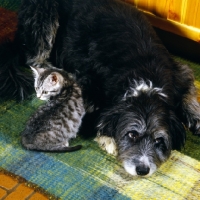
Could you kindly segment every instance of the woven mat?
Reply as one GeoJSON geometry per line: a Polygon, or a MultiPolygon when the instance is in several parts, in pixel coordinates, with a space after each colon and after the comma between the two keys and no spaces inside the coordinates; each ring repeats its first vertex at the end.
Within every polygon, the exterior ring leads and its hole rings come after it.
{"type": "MultiPolygon", "coordinates": [[[[148,178],[134,178],[126,174],[120,163],[116,159],[100,149],[94,141],[77,138],[71,145],[79,144],[83,144],[83,149],[76,152],[58,154],[52,153],[44,153],[27,151],[22,148],[20,142],[20,133],[23,129],[28,118],[41,103],[37,98],[19,103],[12,101],[0,101],[0,166],[10,172],[20,176],[44,189],[48,192],[62,199],[81,199],[92,200],[97,199],[101,200],[114,199],[200,199],[200,139],[188,132],[186,145],[182,152],[174,151],[168,161],[152,176],[148,178]]],[[[16,11],[19,4],[20,0],[4,1],[0,0],[0,11],[4,10],[5,15],[0,12],[0,33],[2,33],[1,27],[4,27],[4,33],[13,33],[15,27],[5,22],[8,20],[16,22],[16,11]],[[3,26],[1,22],[4,22],[3,26]]],[[[175,59],[180,60],[184,63],[188,63],[194,70],[196,79],[195,84],[200,89],[200,64],[193,63],[177,57],[175,59]]]]}
{"type": "Polygon", "coordinates": [[[20,143],[20,133],[24,126],[27,119],[41,102],[35,99],[30,101],[26,101],[20,104],[13,101],[1,102],[0,107],[0,166],[5,169],[24,178],[29,181],[40,186],[50,193],[51,193],[62,199],[140,199],[196,199],[200,194],[200,162],[179,152],[174,151],[171,157],[152,177],[146,178],[134,178],[126,174],[121,166],[114,157],[108,155],[100,149],[94,141],[79,138],[72,144],[83,144],[83,149],[79,151],[75,152],[61,154],[33,152],[23,150],[20,143]]]}

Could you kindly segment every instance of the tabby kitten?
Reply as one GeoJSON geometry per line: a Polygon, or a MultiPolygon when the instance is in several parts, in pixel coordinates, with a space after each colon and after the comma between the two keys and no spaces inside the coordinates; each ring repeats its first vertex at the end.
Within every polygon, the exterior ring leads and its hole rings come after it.
{"type": "Polygon", "coordinates": [[[25,130],[22,133],[22,144],[26,149],[30,150],[34,150],[56,152],[65,152],[78,150],[81,148],[81,144],[73,147],[69,147],[69,140],[76,137],[78,131],[85,113],[83,102],[81,89],[76,82],[74,77],[70,74],[62,70],[54,68],[43,68],[31,67],[35,77],[35,82],[34,84],[37,95],[41,100],[47,100],[46,104],[42,105],[38,109],[31,117],[27,123],[25,130]]]}

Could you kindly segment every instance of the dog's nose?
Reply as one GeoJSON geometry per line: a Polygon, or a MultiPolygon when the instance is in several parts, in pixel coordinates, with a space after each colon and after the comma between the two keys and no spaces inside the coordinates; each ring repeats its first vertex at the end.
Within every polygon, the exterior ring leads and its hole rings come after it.
{"type": "Polygon", "coordinates": [[[151,169],[147,166],[137,166],[136,169],[137,175],[144,176],[148,174],[150,170],[151,169]]]}

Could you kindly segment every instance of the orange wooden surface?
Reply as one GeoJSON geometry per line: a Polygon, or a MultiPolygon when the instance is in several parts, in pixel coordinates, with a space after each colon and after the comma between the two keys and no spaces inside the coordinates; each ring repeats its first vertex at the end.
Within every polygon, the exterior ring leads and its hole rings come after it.
{"type": "Polygon", "coordinates": [[[135,6],[139,9],[143,10],[147,15],[151,22],[154,26],[170,32],[172,32],[200,43],[200,1],[198,0],[122,0],[135,6]],[[151,14],[153,15],[149,15],[149,13],[151,14]],[[145,12],[150,12],[148,13],[145,12]]]}

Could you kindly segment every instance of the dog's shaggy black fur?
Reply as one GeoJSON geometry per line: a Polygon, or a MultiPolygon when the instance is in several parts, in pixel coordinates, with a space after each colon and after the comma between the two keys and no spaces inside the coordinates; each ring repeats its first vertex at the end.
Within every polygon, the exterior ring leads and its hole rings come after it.
{"type": "MultiPolygon", "coordinates": [[[[88,112],[99,111],[100,117],[97,122],[97,130],[98,134],[96,141],[110,153],[117,154],[127,172],[133,175],[151,175],[169,156],[172,149],[180,149],[185,141],[185,130],[183,124],[196,134],[200,134],[200,109],[195,94],[194,80],[192,71],[185,65],[175,62],[160,41],[151,26],[142,13],[133,7],[117,0],[24,0],[19,11],[19,23],[16,37],[19,47],[26,57],[26,64],[37,66],[48,66],[50,62],[57,67],[62,68],[76,75],[82,87],[88,112]]],[[[6,66],[1,63],[0,68],[6,70],[6,66]]],[[[16,73],[11,76],[17,78],[16,73]]],[[[1,95],[5,94],[1,88],[1,95]]]]}

